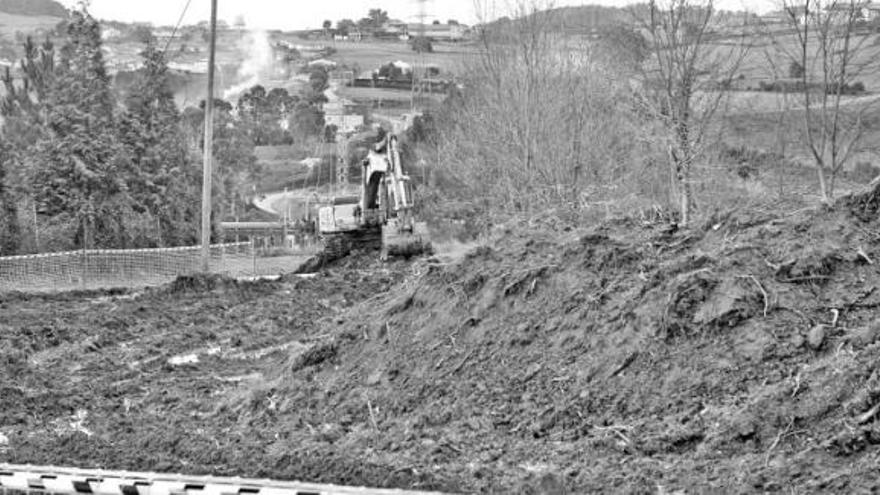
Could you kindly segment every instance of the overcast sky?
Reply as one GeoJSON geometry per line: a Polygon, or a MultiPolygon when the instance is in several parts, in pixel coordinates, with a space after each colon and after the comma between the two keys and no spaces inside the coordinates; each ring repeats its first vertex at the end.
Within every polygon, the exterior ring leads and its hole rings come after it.
{"type": "MultiPolygon", "coordinates": [[[[219,17],[231,23],[237,16],[242,15],[250,26],[272,29],[296,29],[320,27],[324,19],[336,20],[343,18],[357,19],[365,16],[369,8],[381,8],[389,12],[392,18],[413,22],[418,20],[418,0],[219,0],[219,17]]],[[[150,22],[157,25],[172,25],[176,23],[188,0],[91,0],[91,13],[101,19],[150,22]]],[[[474,24],[482,17],[492,18],[510,14],[509,5],[516,4],[518,0],[476,0],[484,14],[478,14],[475,0],[425,0],[425,9],[429,20],[438,19],[444,22],[448,19],[455,19],[467,24],[474,24]]],[[[192,0],[183,24],[194,24],[209,17],[210,11],[210,0],[192,0]]],[[[766,11],[773,0],[718,0],[721,8],[741,10],[746,7],[759,11],[766,11]]],[[[630,2],[626,0],[560,0],[553,2],[555,6],[593,4],[620,6],[630,2]]],[[[60,0],[67,6],[74,5],[78,0],[60,0]]]]}

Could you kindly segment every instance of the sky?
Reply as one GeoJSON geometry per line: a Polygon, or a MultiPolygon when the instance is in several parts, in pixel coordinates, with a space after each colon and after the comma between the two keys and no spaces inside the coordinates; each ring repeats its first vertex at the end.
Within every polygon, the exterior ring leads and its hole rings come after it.
{"type": "MultiPolygon", "coordinates": [[[[419,0],[218,0],[218,17],[231,23],[241,15],[250,27],[269,29],[294,29],[319,28],[325,19],[336,21],[343,18],[359,19],[366,16],[368,9],[379,8],[388,11],[391,17],[408,22],[418,22],[419,0]]],[[[96,18],[110,20],[148,22],[158,25],[175,25],[188,0],[90,0],[90,11],[96,18]]],[[[455,19],[468,25],[510,14],[518,0],[424,0],[427,21],[455,19]]],[[[717,0],[718,7],[733,10],[747,9],[762,12],[770,9],[772,0],[717,0]]],[[[194,24],[210,17],[210,0],[190,0],[190,5],[184,18],[183,24],[194,24]]],[[[627,4],[628,0],[558,0],[551,3],[556,6],[592,4],[619,6],[627,4]]],[[[76,4],[79,0],[61,0],[67,7],[76,4]]],[[[550,3],[545,0],[537,0],[544,3],[550,3]]]]}

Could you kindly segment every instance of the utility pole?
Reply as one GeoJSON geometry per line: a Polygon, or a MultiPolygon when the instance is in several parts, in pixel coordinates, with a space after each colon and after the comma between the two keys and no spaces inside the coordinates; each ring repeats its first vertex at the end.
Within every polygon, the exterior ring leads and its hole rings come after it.
{"type": "Polygon", "coordinates": [[[201,262],[202,272],[209,272],[210,250],[212,196],[213,135],[214,79],[215,52],[216,48],[217,0],[211,0],[210,41],[208,69],[208,86],[205,111],[204,161],[203,166],[202,209],[201,241],[202,245],[201,262]]]}
{"type": "MultiPolygon", "coordinates": [[[[411,112],[415,113],[416,75],[417,67],[420,63],[424,69],[424,59],[422,51],[423,44],[426,37],[426,27],[425,23],[426,19],[426,0],[415,0],[418,4],[418,14],[419,24],[418,31],[419,43],[414,45],[420,49],[416,50],[417,54],[418,60],[414,61],[411,74],[412,79],[411,84],[411,112]]],[[[421,81],[419,81],[419,93],[421,93],[421,81]]]]}

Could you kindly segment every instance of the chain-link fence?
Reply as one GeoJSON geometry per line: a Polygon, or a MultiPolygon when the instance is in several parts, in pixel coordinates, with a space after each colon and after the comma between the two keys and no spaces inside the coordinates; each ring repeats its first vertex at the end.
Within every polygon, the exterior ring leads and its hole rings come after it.
{"type": "MultiPolygon", "coordinates": [[[[35,292],[120,287],[138,287],[163,284],[171,281],[178,276],[200,272],[202,267],[200,246],[171,248],[114,250],[87,250],[5,257],[0,257],[0,292],[15,291],[35,292]]],[[[236,277],[246,277],[270,275],[293,271],[313,253],[313,249],[294,250],[272,256],[263,256],[251,242],[216,244],[210,247],[209,272],[236,277]]]]}

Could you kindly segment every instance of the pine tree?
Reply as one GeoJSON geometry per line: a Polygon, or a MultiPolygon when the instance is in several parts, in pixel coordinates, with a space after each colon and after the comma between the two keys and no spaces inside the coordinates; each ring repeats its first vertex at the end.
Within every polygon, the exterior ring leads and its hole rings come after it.
{"type": "Polygon", "coordinates": [[[50,40],[38,46],[29,36],[24,43],[24,57],[20,63],[20,70],[15,77],[8,67],[0,78],[5,92],[0,101],[0,115],[3,121],[0,132],[2,163],[0,173],[3,177],[0,183],[0,212],[5,218],[0,221],[0,236],[0,251],[10,255],[13,249],[28,250],[38,247],[24,242],[22,236],[30,240],[36,238],[32,232],[26,235],[22,228],[36,229],[36,225],[29,223],[20,225],[18,217],[19,209],[28,209],[32,203],[32,185],[33,170],[31,156],[33,146],[43,136],[46,123],[46,99],[49,85],[54,75],[54,48],[50,40]]]}
{"type": "Polygon", "coordinates": [[[38,47],[31,38],[27,38],[23,46],[25,55],[20,64],[20,70],[16,80],[8,67],[0,78],[4,88],[4,96],[0,101],[0,113],[4,122],[0,130],[0,134],[6,146],[5,157],[7,164],[7,187],[19,194],[28,194],[30,190],[31,169],[26,162],[32,147],[43,134],[46,124],[47,95],[54,75],[54,47],[49,39],[38,47]]]}
{"type": "MultiPolygon", "coordinates": [[[[260,170],[254,151],[255,146],[242,119],[234,116],[232,104],[220,99],[215,99],[213,155],[214,159],[213,178],[213,210],[215,220],[232,219],[233,204],[241,204],[252,190],[252,185],[260,170]]],[[[199,149],[203,149],[204,113],[205,102],[202,101],[199,108],[191,107],[186,109],[183,116],[190,139],[199,149]]]]}
{"type": "Polygon", "coordinates": [[[130,244],[126,234],[124,217],[132,210],[124,179],[131,173],[130,164],[116,134],[115,99],[103,58],[99,23],[84,10],[73,11],[66,27],[67,40],[62,48],[47,99],[47,133],[36,143],[34,155],[37,167],[34,179],[34,190],[39,212],[56,220],[72,224],[75,232],[73,243],[75,247],[126,247],[130,244]]]}
{"type": "Polygon", "coordinates": [[[8,147],[4,143],[0,142],[0,255],[12,255],[18,252],[20,241],[20,231],[17,217],[18,217],[15,201],[10,190],[6,188],[6,176],[5,171],[9,158],[8,147]]]}
{"type": "Polygon", "coordinates": [[[193,164],[185,136],[181,131],[182,121],[170,87],[167,65],[163,53],[150,43],[142,54],[145,63],[125,102],[126,110],[120,124],[122,140],[133,163],[132,173],[128,180],[128,189],[134,203],[134,209],[142,217],[143,231],[139,236],[138,245],[180,245],[195,242],[198,222],[198,168],[193,164]]]}
{"type": "Polygon", "coordinates": [[[292,137],[289,131],[283,128],[281,124],[289,119],[297,99],[293,97],[284,88],[275,88],[267,92],[263,86],[256,85],[242,95],[239,99],[237,105],[238,118],[256,146],[292,144],[292,137]]]}
{"type": "Polygon", "coordinates": [[[232,219],[232,212],[235,207],[244,203],[249,192],[248,188],[259,171],[257,161],[254,152],[255,145],[248,133],[245,125],[228,110],[221,108],[215,113],[214,154],[215,165],[214,174],[216,217],[220,219],[232,219]]]}

